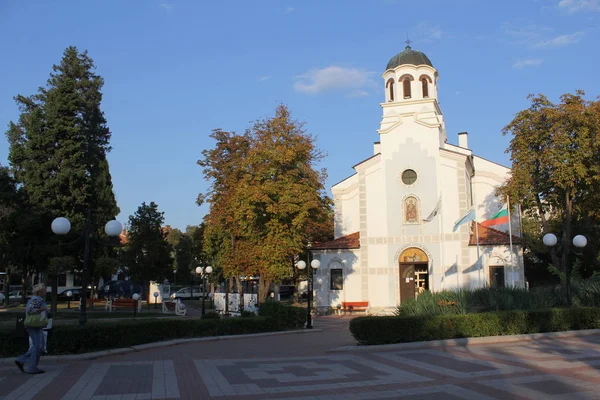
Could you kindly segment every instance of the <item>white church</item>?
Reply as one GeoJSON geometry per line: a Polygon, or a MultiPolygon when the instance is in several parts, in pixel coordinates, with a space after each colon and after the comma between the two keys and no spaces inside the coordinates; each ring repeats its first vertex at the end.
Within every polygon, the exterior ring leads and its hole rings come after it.
{"type": "Polygon", "coordinates": [[[443,115],[438,102],[438,72],[426,55],[408,47],[389,61],[383,75],[385,99],[378,141],[374,143],[373,155],[353,166],[355,173],[332,187],[335,211],[335,237],[333,241],[312,245],[313,257],[321,261],[321,266],[314,274],[315,304],[317,308],[336,308],[344,302],[367,302],[370,313],[387,313],[407,299],[414,298],[425,290],[437,291],[449,289],[491,286],[525,286],[523,260],[518,215],[511,215],[512,236],[508,224],[485,226],[480,223],[488,220],[504,206],[494,192],[509,176],[510,168],[474,155],[468,144],[467,132],[458,133],[458,145],[448,142],[443,115]]]}

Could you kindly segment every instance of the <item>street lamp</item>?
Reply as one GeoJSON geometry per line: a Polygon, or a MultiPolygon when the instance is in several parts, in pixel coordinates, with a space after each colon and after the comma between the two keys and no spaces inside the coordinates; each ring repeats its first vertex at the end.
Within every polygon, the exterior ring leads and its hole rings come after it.
{"type": "MultiPolygon", "coordinates": [[[[317,270],[320,266],[320,260],[315,259],[310,262],[311,269],[309,267],[308,274],[308,287],[307,318],[307,322],[306,329],[313,329],[312,322],[311,311],[311,307],[313,291],[313,270],[317,270]]],[[[308,266],[304,261],[300,260],[296,265],[299,270],[303,270],[308,266]]],[[[309,254],[307,258],[310,260],[310,249],[309,254]]]]}
{"type": "MultiPolygon", "coordinates": [[[[564,269],[565,267],[565,282],[566,286],[567,302],[570,307],[571,303],[571,299],[570,276],[570,268],[568,264],[566,256],[563,258],[565,261],[564,269]]],[[[558,241],[557,237],[552,233],[548,233],[543,236],[543,244],[550,248],[556,245],[558,241]]],[[[572,239],[572,243],[576,248],[580,249],[584,248],[587,244],[587,238],[582,235],[577,235],[572,239]]],[[[563,250],[568,252],[570,250],[568,241],[565,236],[565,244],[563,250]]],[[[579,252],[574,254],[580,254],[579,252]]]]}
{"type": "MultiPolygon", "coordinates": [[[[87,305],[87,289],[89,278],[90,261],[92,249],[92,241],[99,244],[112,246],[113,244],[103,243],[98,240],[95,227],[91,218],[91,210],[88,208],[87,217],[84,226],[83,231],[78,239],[71,243],[72,245],[80,240],[84,240],[84,261],[82,279],[82,288],[79,324],[84,325],[87,321],[87,315],[86,311],[87,305]]],[[[51,225],[52,231],[58,235],[64,235],[68,234],[71,228],[71,223],[67,218],[61,217],[54,219],[51,225]]],[[[106,223],[105,228],[105,233],[110,237],[118,237],[121,233],[123,228],[121,223],[116,220],[111,220],[106,223]]]]}
{"type": "Polygon", "coordinates": [[[137,313],[138,306],[138,302],[140,298],[140,296],[138,293],[134,293],[132,296],[133,301],[134,300],[133,304],[134,312],[134,318],[136,317],[137,313]]]}
{"type": "Polygon", "coordinates": [[[205,315],[205,306],[206,294],[205,296],[206,290],[206,275],[207,275],[213,272],[213,268],[210,266],[202,267],[198,266],[196,269],[196,273],[197,275],[201,275],[202,279],[202,315],[205,315]]]}
{"type": "Polygon", "coordinates": [[[70,309],[71,298],[73,295],[72,291],[68,290],[66,294],[68,298],[68,309],[70,309]]]}

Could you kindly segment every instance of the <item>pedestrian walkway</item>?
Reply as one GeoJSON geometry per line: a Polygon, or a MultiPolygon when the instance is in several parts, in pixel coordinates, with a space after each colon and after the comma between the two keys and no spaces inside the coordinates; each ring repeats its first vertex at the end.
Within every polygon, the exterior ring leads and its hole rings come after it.
{"type": "Polygon", "coordinates": [[[316,317],[313,325],[318,329],[311,333],[234,339],[214,342],[202,342],[159,348],[118,356],[110,356],[95,360],[52,365],[40,364],[48,372],[44,375],[30,376],[21,374],[15,366],[0,366],[0,399],[79,399],[83,400],[146,399],[213,399],[226,400],[285,399],[289,400],[312,399],[348,400],[405,399],[417,397],[430,399],[600,399],[600,335],[547,338],[543,340],[490,344],[395,350],[376,349],[358,352],[328,352],[328,350],[355,343],[348,330],[349,317],[316,317]]]}

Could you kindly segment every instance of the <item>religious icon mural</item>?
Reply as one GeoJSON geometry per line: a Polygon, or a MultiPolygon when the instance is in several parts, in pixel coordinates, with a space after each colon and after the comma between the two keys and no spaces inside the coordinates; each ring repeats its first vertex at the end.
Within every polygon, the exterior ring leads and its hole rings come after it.
{"type": "Polygon", "coordinates": [[[418,203],[416,197],[407,197],[404,202],[404,219],[405,223],[418,223],[418,203]]]}

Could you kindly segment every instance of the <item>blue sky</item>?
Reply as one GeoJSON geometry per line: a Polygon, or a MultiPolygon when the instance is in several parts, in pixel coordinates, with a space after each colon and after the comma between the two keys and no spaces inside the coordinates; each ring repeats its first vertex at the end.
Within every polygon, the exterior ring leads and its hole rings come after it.
{"type": "MultiPolygon", "coordinates": [[[[64,49],[71,44],[89,51],[105,81],[103,107],[112,134],[111,171],[123,223],[143,201],[155,201],[166,215],[166,223],[178,228],[199,223],[208,209],[195,205],[195,198],[208,187],[196,162],[204,149],[214,145],[208,136],[214,127],[242,132],[254,119],[271,116],[279,103],[288,104],[295,118],[306,122],[306,129],[317,137],[317,146],[327,154],[324,164],[329,174],[327,188],[353,173],[351,166],[372,155],[372,142],[377,141],[384,87],[381,74],[390,58],[404,49],[407,32],[413,42],[412,47],[427,54],[439,72],[439,99],[446,122],[449,141],[456,144],[458,131],[469,131],[469,146],[480,156],[509,166],[509,156],[504,153],[510,139],[501,135],[501,130],[520,109],[528,107],[527,94],[543,93],[556,101],[560,94],[583,88],[590,99],[600,95],[600,83],[596,74],[600,63],[599,40],[600,0],[431,0],[427,2],[396,0],[224,0],[220,1],[148,0],[52,0],[1,0],[0,5],[0,123],[4,127],[19,116],[12,96],[33,94],[47,80],[52,65],[59,62],[64,49]]],[[[9,145],[4,138],[0,139],[0,163],[5,164],[9,145]]]]}

